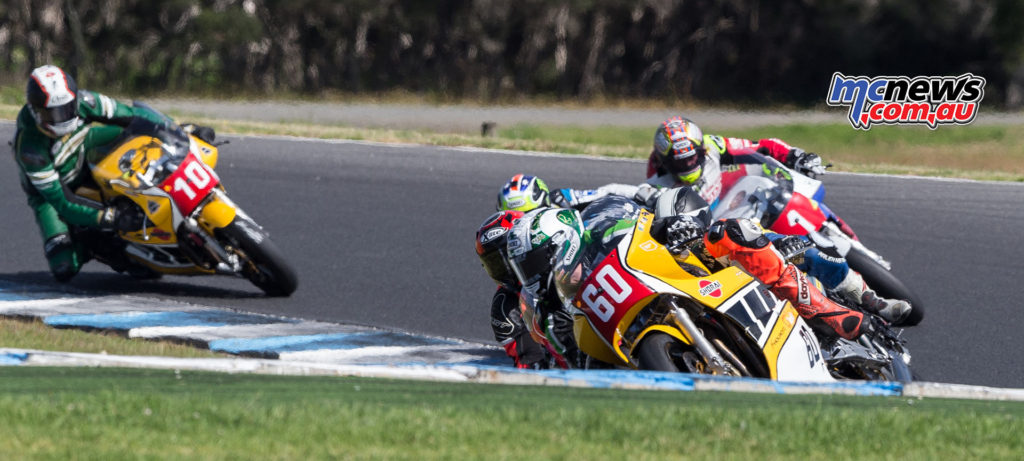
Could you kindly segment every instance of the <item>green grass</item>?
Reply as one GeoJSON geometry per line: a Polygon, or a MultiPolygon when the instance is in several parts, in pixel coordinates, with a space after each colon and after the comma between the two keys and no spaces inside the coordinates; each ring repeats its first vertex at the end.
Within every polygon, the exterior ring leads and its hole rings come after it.
{"type": "Polygon", "coordinates": [[[489,459],[1017,459],[1024,450],[1024,403],[829,396],[790,396],[505,386],[318,377],[291,377],[122,369],[0,367],[0,458],[15,459],[489,459]]]}
{"type": "Polygon", "coordinates": [[[104,353],[118,355],[164,356],[198,358],[229,357],[229,355],[216,353],[203,349],[168,342],[137,339],[128,340],[123,336],[69,329],[57,329],[47,326],[38,320],[28,321],[0,318],[0,347],[8,347],[69,352],[104,353]]]}
{"type": "MultiPolygon", "coordinates": [[[[907,174],[1007,181],[1024,181],[1024,125],[986,125],[946,126],[933,130],[923,127],[877,126],[868,131],[858,131],[845,124],[791,124],[741,129],[716,130],[712,127],[705,127],[710,133],[756,140],[771,137],[783,139],[791,144],[819,154],[839,171],[907,174]]],[[[649,154],[653,129],[647,128],[607,126],[595,127],[533,125],[524,124],[501,129],[497,139],[509,139],[512,144],[542,141],[561,148],[559,152],[644,158],[649,154]]]]}

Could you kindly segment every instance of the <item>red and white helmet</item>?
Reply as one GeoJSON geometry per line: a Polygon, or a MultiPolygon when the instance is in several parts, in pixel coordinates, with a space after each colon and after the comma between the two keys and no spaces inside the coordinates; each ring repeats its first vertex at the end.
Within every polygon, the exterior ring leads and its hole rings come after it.
{"type": "Polygon", "coordinates": [[[46,133],[60,137],[72,132],[83,123],[78,115],[77,86],[73,78],[58,67],[51,65],[44,65],[33,70],[26,89],[26,96],[29,108],[39,127],[46,133]]]}
{"type": "Polygon", "coordinates": [[[523,216],[523,212],[511,210],[504,210],[496,213],[487,218],[476,233],[476,251],[487,274],[498,284],[514,291],[518,291],[518,282],[508,266],[506,259],[506,248],[508,233],[512,228],[515,221],[523,216]]]}

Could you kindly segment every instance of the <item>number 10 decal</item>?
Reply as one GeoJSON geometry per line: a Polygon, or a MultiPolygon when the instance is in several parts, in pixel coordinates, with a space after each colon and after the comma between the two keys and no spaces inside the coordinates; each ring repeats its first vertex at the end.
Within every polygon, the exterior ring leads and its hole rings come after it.
{"type": "Polygon", "coordinates": [[[614,315],[614,307],[604,295],[608,295],[614,303],[619,304],[626,300],[632,292],[632,288],[622,277],[613,266],[607,265],[598,271],[594,278],[593,282],[586,286],[582,294],[582,299],[601,321],[606,322],[614,315]]]}
{"type": "Polygon", "coordinates": [[[189,154],[183,161],[178,169],[165,179],[161,186],[163,190],[170,193],[172,199],[183,214],[191,213],[209,193],[211,189],[219,185],[219,178],[212,170],[193,155],[189,154]]]}
{"type": "MultiPolygon", "coordinates": [[[[201,163],[194,161],[186,165],[183,172],[185,176],[197,189],[202,190],[208,186],[211,180],[209,173],[203,167],[201,163]]],[[[179,176],[174,180],[173,187],[175,192],[181,191],[191,200],[196,198],[196,193],[184,178],[179,176]]]]}

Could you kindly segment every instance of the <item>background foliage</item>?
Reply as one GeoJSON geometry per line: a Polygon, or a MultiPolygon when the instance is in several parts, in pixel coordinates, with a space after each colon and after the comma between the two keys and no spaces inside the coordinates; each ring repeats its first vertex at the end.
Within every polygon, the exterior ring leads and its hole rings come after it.
{"type": "Polygon", "coordinates": [[[294,93],[407,91],[489,101],[528,96],[587,99],[600,96],[655,98],[737,103],[812,104],[822,101],[832,72],[860,75],[980,74],[988,80],[985,102],[1015,107],[1024,102],[1024,3],[1020,0],[796,0],[780,1],[734,0],[345,0],[5,0],[0,3],[0,82],[20,85],[33,67],[50,61],[71,68],[82,84],[103,90],[213,93],[284,91],[294,93]]]}

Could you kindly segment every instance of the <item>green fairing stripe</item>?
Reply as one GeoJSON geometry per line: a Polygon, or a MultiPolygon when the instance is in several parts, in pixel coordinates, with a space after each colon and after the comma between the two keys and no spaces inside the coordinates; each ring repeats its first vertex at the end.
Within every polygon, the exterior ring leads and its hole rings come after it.
{"type": "Polygon", "coordinates": [[[627,232],[633,228],[637,220],[626,219],[617,221],[615,225],[605,231],[602,237],[602,242],[607,243],[614,238],[627,232]]]}

